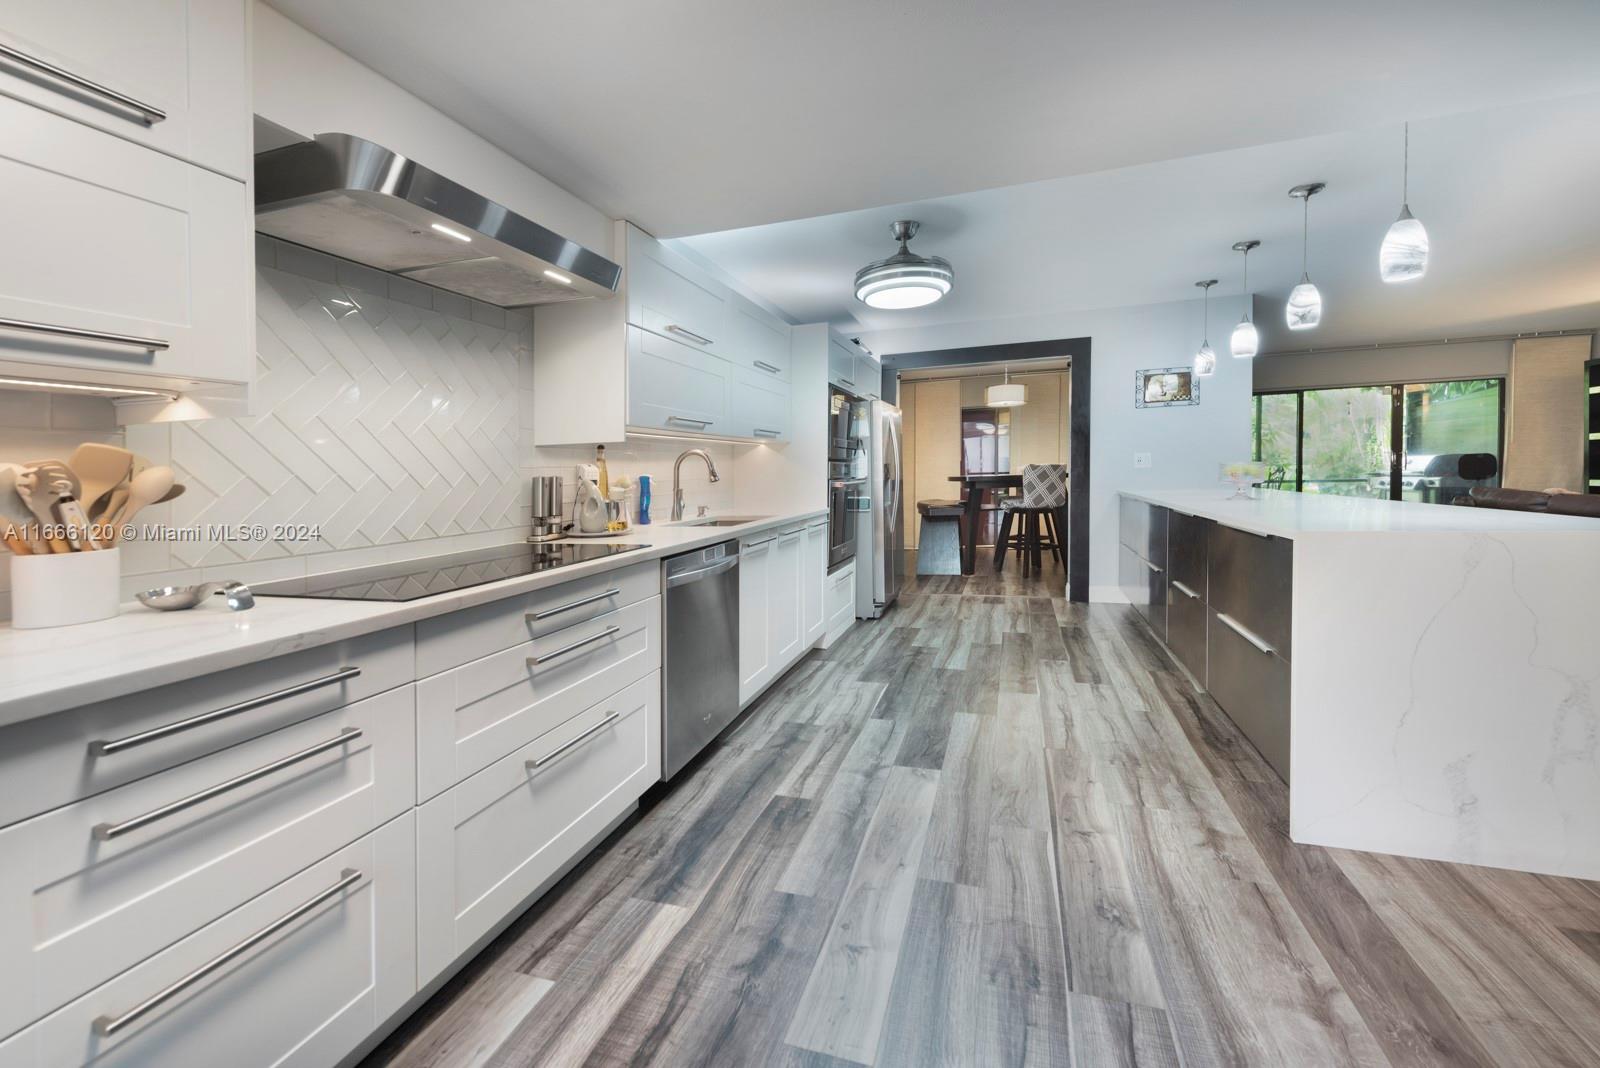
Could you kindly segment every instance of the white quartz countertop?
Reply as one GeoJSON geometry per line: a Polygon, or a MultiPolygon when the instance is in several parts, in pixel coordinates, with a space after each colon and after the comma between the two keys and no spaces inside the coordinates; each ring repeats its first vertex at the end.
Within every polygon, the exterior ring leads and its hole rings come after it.
{"type": "Polygon", "coordinates": [[[640,544],[648,547],[610,557],[405,602],[372,602],[261,596],[252,610],[231,613],[219,600],[186,611],[159,612],[130,601],[116,618],[75,626],[21,631],[0,623],[0,726],[106,699],[401,625],[775,528],[788,528],[826,516],[826,509],[770,516],[732,527],[656,523],[610,538],[583,541],[640,544]]]}
{"type": "Polygon", "coordinates": [[[1320,534],[1405,533],[1446,533],[1489,534],[1540,532],[1588,533],[1600,540],[1600,520],[1505,510],[1321,495],[1272,490],[1259,491],[1259,499],[1231,498],[1232,486],[1201,490],[1121,490],[1121,495],[1208,519],[1252,533],[1292,538],[1320,534]]]}

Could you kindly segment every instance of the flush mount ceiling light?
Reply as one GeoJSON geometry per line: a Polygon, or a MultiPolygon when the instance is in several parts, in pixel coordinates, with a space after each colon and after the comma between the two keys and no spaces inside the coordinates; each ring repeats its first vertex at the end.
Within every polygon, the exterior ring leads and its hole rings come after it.
{"type": "Polygon", "coordinates": [[[925,257],[910,252],[906,244],[916,235],[920,224],[914,220],[902,220],[892,223],[891,231],[901,248],[897,254],[862,268],[855,276],[855,297],[870,307],[885,309],[910,309],[935,303],[950,291],[953,285],[953,270],[949,262],[939,257],[925,257]]]}
{"type": "Polygon", "coordinates": [[[1292,330],[1303,330],[1315,328],[1320,322],[1322,314],[1322,298],[1317,288],[1309,279],[1307,264],[1308,260],[1308,223],[1310,198],[1325,189],[1325,182],[1312,182],[1293,187],[1288,194],[1291,198],[1301,199],[1303,203],[1303,246],[1302,279],[1292,290],[1285,307],[1286,326],[1292,330]]]}
{"type": "Polygon", "coordinates": [[[1003,384],[987,387],[985,395],[986,404],[990,407],[999,408],[1019,407],[1026,404],[1026,386],[1021,383],[1013,384],[1009,382],[1009,369],[1007,365],[1003,384]]]}
{"type": "Polygon", "coordinates": [[[1195,377],[1207,377],[1215,373],[1216,365],[1216,355],[1208,341],[1209,327],[1208,302],[1210,288],[1219,283],[1217,279],[1196,281],[1195,285],[1203,289],[1203,315],[1204,319],[1203,340],[1193,359],[1192,370],[1195,377]]]}
{"type": "Polygon", "coordinates": [[[1409,153],[1409,122],[1404,127],[1402,206],[1399,216],[1388,230],[1380,248],[1379,258],[1380,274],[1383,282],[1393,284],[1406,282],[1422,278],[1426,271],[1429,252],[1429,240],[1425,228],[1410,212],[1408,201],[1409,153]]]}
{"type": "Polygon", "coordinates": [[[1230,338],[1230,351],[1235,358],[1247,359],[1255,357],[1259,348],[1259,333],[1253,322],[1252,299],[1248,284],[1248,253],[1260,245],[1260,240],[1250,239],[1232,244],[1233,250],[1241,252],[1244,258],[1243,281],[1244,311],[1240,321],[1235,327],[1230,338]]]}

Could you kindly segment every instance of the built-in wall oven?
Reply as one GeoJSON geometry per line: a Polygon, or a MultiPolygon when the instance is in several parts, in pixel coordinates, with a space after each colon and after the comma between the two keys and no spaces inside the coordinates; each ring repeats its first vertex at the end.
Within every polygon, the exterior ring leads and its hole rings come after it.
{"type": "Polygon", "coordinates": [[[860,402],[845,392],[830,387],[829,407],[828,463],[829,550],[828,567],[831,571],[854,557],[856,551],[857,519],[864,498],[865,476],[860,402]]]}

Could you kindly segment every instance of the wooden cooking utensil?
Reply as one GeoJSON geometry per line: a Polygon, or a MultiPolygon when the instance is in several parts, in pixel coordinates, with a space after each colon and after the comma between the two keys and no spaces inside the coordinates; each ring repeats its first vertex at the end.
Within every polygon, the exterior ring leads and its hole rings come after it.
{"type": "MultiPolygon", "coordinates": [[[[54,506],[62,493],[70,490],[71,483],[64,479],[47,480],[36,468],[31,466],[15,477],[15,491],[40,524],[51,527],[59,523],[54,506]]],[[[47,537],[39,538],[53,553],[68,553],[72,551],[71,546],[62,539],[47,537]]]]}
{"type": "Polygon", "coordinates": [[[170,467],[159,466],[149,468],[135,475],[129,485],[127,500],[110,521],[116,526],[128,524],[138,512],[162,499],[175,485],[175,475],[170,467]]]}
{"type": "Polygon", "coordinates": [[[93,515],[97,504],[116,487],[131,478],[135,455],[123,448],[97,443],[84,443],[75,448],[66,464],[80,480],[80,490],[74,496],[85,511],[93,515]]]}
{"type": "Polygon", "coordinates": [[[37,521],[15,490],[14,485],[16,475],[22,471],[20,465],[0,462],[0,536],[0,540],[16,555],[28,555],[45,548],[33,540],[23,536],[22,532],[37,521]]]}

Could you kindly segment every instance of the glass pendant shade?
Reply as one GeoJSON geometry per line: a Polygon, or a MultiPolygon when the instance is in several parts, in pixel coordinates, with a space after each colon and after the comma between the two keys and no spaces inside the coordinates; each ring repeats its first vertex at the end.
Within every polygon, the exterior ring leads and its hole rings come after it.
{"type": "Polygon", "coordinates": [[[1391,225],[1380,247],[1379,260],[1381,278],[1386,283],[1397,284],[1422,278],[1426,272],[1429,250],[1429,240],[1425,228],[1410,212],[1409,206],[1405,205],[1396,221],[1391,225]]]}
{"type": "Polygon", "coordinates": [[[1286,326],[1292,330],[1303,330],[1315,328],[1320,322],[1322,316],[1323,304],[1320,293],[1315,285],[1310,282],[1308,275],[1303,275],[1302,280],[1291,292],[1285,307],[1286,326]]]}
{"type": "Polygon", "coordinates": [[[1207,377],[1213,375],[1216,369],[1216,354],[1208,342],[1204,342],[1193,358],[1192,371],[1196,377],[1207,377]]]}
{"type": "Polygon", "coordinates": [[[1241,319],[1234,329],[1230,338],[1230,348],[1232,356],[1236,358],[1247,359],[1255,357],[1259,349],[1259,332],[1253,323],[1247,317],[1241,319]]]}

